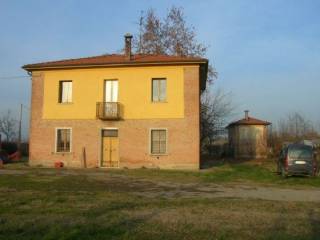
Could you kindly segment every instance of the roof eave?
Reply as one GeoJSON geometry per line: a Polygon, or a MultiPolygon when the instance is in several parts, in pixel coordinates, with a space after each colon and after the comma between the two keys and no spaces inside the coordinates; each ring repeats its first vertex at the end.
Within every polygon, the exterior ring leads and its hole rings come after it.
{"type": "Polygon", "coordinates": [[[124,67],[137,66],[141,66],[168,65],[184,65],[203,64],[207,65],[209,61],[206,60],[202,61],[177,61],[157,62],[125,62],[117,63],[97,64],[81,64],[71,65],[51,66],[41,66],[25,65],[21,68],[27,71],[46,70],[66,69],[83,68],[89,68],[110,67],[124,67]]]}
{"type": "Polygon", "coordinates": [[[206,89],[206,86],[208,74],[208,60],[207,60],[201,64],[200,65],[199,75],[200,81],[200,90],[203,91],[206,89]]]}
{"type": "Polygon", "coordinates": [[[232,123],[230,124],[226,127],[227,129],[231,127],[238,126],[242,126],[240,125],[245,126],[249,126],[253,125],[260,126],[267,126],[273,124],[269,122],[264,122],[266,123],[232,123]]]}

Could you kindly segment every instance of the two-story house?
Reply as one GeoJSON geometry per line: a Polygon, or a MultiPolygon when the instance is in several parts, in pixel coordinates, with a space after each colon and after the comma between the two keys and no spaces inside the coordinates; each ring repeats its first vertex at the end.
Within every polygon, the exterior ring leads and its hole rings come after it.
{"type": "Polygon", "coordinates": [[[63,162],[66,167],[126,167],[130,168],[143,167],[149,167],[189,169],[198,169],[200,162],[200,95],[206,86],[208,60],[203,58],[160,55],[144,55],[131,53],[131,35],[125,35],[125,54],[115,54],[31,64],[22,67],[32,75],[31,121],[30,126],[30,165],[54,166],[55,162],[63,162]]]}

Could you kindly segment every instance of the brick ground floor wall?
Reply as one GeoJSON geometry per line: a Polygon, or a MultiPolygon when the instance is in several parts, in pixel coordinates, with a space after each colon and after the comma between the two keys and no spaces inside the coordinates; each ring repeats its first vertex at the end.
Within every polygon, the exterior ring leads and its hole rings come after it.
{"type": "Polygon", "coordinates": [[[39,165],[53,167],[56,161],[62,161],[66,167],[83,167],[83,150],[85,147],[85,155],[87,167],[100,167],[101,155],[101,131],[105,128],[117,128],[119,141],[119,155],[120,167],[136,168],[143,167],[151,168],[178,169],[199,169],[200,158],[199,153],[199,129],[194,126],[199,126],[197,117],[184,119],[150,120],[134,120],[110,121],[92,120],[39,120],[37,126],[32,128],[30,142],[30,164],[34,166],[39,165]],[[167,144],[167,155],[156,156],[150,155],[150,128],[166,128],[168,141],[167,144]],[[63,154],[55,152],[55,135],[56,128],[61,128],[68,127],[72,128],[72,152],[63,154]]]}

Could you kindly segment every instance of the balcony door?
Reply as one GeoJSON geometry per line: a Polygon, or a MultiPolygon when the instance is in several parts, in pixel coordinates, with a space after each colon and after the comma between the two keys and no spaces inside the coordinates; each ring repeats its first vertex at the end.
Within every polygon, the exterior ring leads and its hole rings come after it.
{"type": "Polygon", "coordinates": [[[105,80],[105,94],[104,92],[105,98],[105,102],[117,102],[118,100],[118,80],[105,80]]]}
{"type": "Polygon", "coordinates": [[[104,116],[113,117],[118,116],[118,103],[117,105],[118,99],[118,81],[116,80],[105,80],[105,88],[104,97],[105,95],[104,103],[105,101],[104,108],[104,116]]]}

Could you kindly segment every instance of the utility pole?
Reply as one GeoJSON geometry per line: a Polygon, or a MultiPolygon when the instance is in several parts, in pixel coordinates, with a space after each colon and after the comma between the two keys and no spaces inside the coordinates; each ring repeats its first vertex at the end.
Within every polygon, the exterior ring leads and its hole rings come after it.
{"type": "Polygon", "coordinates": [[[22,112],[23,104],[20,104],[20,110],[19,125],[18,140],[18,149],[20,152],[21,148],[21,134],[22,118],[22,112]]]}

